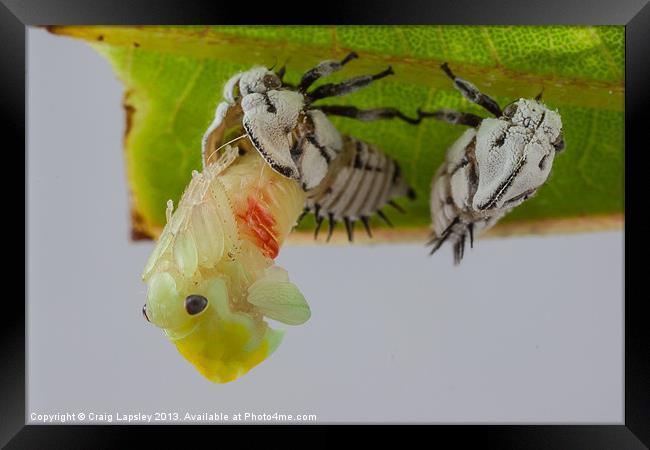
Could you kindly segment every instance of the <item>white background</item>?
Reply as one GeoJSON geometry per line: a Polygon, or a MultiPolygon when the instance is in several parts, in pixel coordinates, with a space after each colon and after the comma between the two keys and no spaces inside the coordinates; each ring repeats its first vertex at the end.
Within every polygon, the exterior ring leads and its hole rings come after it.
{"type": "Polygon", "coordinates": [[[449,247],[430,259],[422,245],[284,247],[278,260],[311,303],[312,317],[305,326],[289,328],[277,352],[241,379],[222,386],[205,381],[162,334],[141,317],[146,291],[139,274],[154,243],[132,243],[129,239],[128,198],[122,144],[125,117],[121,106],[123,89],[107,62],[82,42],[32,29],[28,30],[28,420],[30,413],[115,413],[193,412],[317,414],[319,422],[522,422],[623,423],[623,232],[560,236],[479,240],[458,269],[453,266],[449,247]]]}

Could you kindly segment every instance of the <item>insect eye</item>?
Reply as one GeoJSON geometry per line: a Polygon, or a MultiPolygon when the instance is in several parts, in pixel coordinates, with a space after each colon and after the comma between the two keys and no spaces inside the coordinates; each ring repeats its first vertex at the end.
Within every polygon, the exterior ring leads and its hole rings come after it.
{"type": "Polygon", "coordinates": [[[494,145],[496,148],[500,147],[504,144],[506,136],[506,133],[504,132],[496,138],[494,145]]]}
{"type": "Polygon", "coordinates": [[[199,295],[194,294],[186,297],[185,302],[185,309],[189,315],[195,315],[200,313],[208,306],[208,301],[206,297],[199,295]]]}
{"type": "Polygon", "coordinates": [[[276,75],[272,74],[268,74],[263,77],[263,82],[266,88],[272,89],[281,87],[282,83],[278,77],[276,75]]]}
{"type": "Polygon", "coordinates": [[[506,106],[504,110],[503,111],[503,115],[508,118],[512,118],[514,116],[518,109],[518,105],[515,103],[511,103],[510,105],[506,106]]]}
{"type": "Polygon", "coordinates": [[[560,134],[556,140],[552,145],[554,146],[556,152],[560,152],[565,149],[565,144],[562,133],[560,133],[560,134]]]}

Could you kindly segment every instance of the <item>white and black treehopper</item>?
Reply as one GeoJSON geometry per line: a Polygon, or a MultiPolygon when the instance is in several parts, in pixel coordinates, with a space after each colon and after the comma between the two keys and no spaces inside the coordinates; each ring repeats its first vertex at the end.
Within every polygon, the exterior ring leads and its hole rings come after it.
{"type": "Polygon", "coordinates": [[[375,74],[358,76],[339,83],[329,83],[310,90],[314,82],[339,70],[358,56],[353,51],[340,61],[328,60],[305,72],[297,86],[283,82],[284,67],[275,72],[264,67],[256,67],[232,77],[224,86],[224,101],[218,105],[214,120],[204,135],[203,144],[203,162],[208,165],[226,136],[245,134],[272,169],[285,177],[297,180],[307,195],[305,213],[314,212],[317,224],[316,236],[323,220],[329,220],[329,239],[337,222],[345,222],[348,238],[352,240],[355,221],[361,221],[370,236],[369,218],[375,214],[390,225],[390,221],[381,208],[387,205],[403,211],[394,199],[399,196],[414,197],[414,192],[407,184],[396,161],[388,157],[376,147],[339,133],[327,116],[336,115],[366,121],[396,118],[412,124],[420,123],[422,115],[412,119],[395,108],[358,109],[352,106],[330,105],[313,105],[319,100],[351,93],[394,73],[391,67],[375,74]]]}
{"type": "Polygon", "coordinates": [[[541,103],[541,94],[533,99],[519,99],[502,109],[494,99],[483,93],[471,83],[457,77],[445,62],[441,67],[464,97],[470,101],[479,105],[496,117],[484,118],[474,114],[443,109],[432,112],[419,112],[419,117],[431,117],[448,123],[471,126],[448,150],[445,161],[432,180],[430,205],[432,220],[431,254],[435,253],[448,239],[454,246],[454,261],[456,265],[463,259],[465,245],[468,237],[472,247],[475,233],[481,233],[493,226],[500,218],[535,194],[548,179],[555,154],[564,149],[561,116],[541,103]]]}

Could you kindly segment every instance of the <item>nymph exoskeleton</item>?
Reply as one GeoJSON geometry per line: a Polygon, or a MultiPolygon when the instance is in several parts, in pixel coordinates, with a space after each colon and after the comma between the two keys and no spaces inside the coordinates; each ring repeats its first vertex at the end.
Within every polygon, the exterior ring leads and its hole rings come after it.
{"type": "Polygon", "coordinates": [[[320,99],[348,94],[393,73],[390,67],[380,73],[355,77],[337,84],[324,84],[310,91],[309,89],[316,80],[339,70],[358,55],[351,53],[340,61],[327,60],[304,73],[297,87],[283,82],[284,68],[276,72],[263,67],[255,67],[230,78],[224,88],[224,101],[218,105],[214,120],[204,135],[203,144],[203,161],[210,161],[213,151],[223,141],[245,135],[273,169],[281,175],[298,181],[309,198],[304,212],[315,211],[318,226],[325,218],[330,219],[331,229],[339,221],[345,221],[349,237],[355,220],[362,220],[366,226],[370,215],[375,213],[389,221],[380,209],[387,204],[397,205],[393,200],[395,196],[413,192],[405,184],[396,162],[388,158],[377,149],[340,134],[329,120],[328,115],[346,116],[366,121],[379,119],[398,118],[410,123],[418,123],[422,118],[411,119],[395,108],[382,108],[363,110],[350,106],[328,105],[313,105],[320,99]],[[354,172],[366,171],[362,185],[360,175],[347,177],[354,172]],[[350,169],[342,174],[337,171],[347,168],[346,163],[350,169]],[[391,176],[392,183],[385,182],[391,176]]]}
{"type": "Polygon", "coordinates": [[[482,93],[472,84],[455,76],[445,62],[442,68],[465,98],[481,106],[493,114],[496,118],[482,118],[476,115],[448,110],[441,110],[430,113],[420,112],[420,116],[429,116],[449,123],[471,126],[448,150],[445,161],[433,177],[430,203],[432,219],[432,238],[428,244],[432,246],[431,255],[447,240],[454,242],[454,260],[457,265],[463,257],[466,240],[473,246],[474,236],[490,228],[504,215],[535,194],[546,181],[550,173],[555,154],[564,149],[561,116],[541,103],[541,94],[534,99],[519,99],[508,105],[502,110],[494,99],[482,93]]]}
{"type": "Polygon", "coordinates": [[[201,174],[195,171],[175,211],[170,199],[167,210],[167,223],[143,273],[143,279],[148,285],[147,299],[143,312],[146,319],[161,328],[183,356],[211,381],[222,383],[236,379],[268,357],[280,343],[283,332],[270,328],[264,318],[268,318],[292,325],[299,325],[310,318],[310,309],[297,287],[289,281],[286,271],[274,264],[274,259],[304,206],[305,194],[296,181],[284,177],[271,170],[249,141],[241,139],[236,148],[225,145],[224,155],[207,164],[201,174]]]}
{"type": "Polygon", "coordinates": [[[327,241],[331,238],[334,228],[339,221],[344,223],[349,241],[353,241],[353,232],[356,221],[361,221],[368,235],[372,237],[369,220],[372,215],[376,214],[392,227],[391,222],[381,208],[387,204],[403,213],[402,207],[394,201],[396,197],[406,196],[411,199],[415,198],[415,193],[404,178],[398,163],[373,146],[349,136],[343,136],[343,150],[340,155],[331,165],[326,177],[316,188],[307,192],[307,200],[302,217],[313,210],[316,221],[315,238],[317,237],[323,221],[327,219],[329,223],[327,241]]]}

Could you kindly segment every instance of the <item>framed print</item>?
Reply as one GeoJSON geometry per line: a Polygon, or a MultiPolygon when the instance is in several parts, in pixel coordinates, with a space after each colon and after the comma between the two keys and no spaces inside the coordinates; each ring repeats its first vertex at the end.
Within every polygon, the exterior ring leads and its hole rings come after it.
{"type": "Polygon", "coordinates": [[[133,2],[127,8],[106,2],[3,2],[1,30],[6,132],[25,148],[25,302],[7,302],[1,440],[12,448],[119,446],[137,431],[165,438],[171,425],[204,425],[190,429],[215,433],[239,425],[269,425],[264,433],[307,431],[333,425],[429,425],[432,432],[493,448],[644,448],[650,443],[648,342],[641,290],[631,288],[627,260],[639,252],[645,228],[640,207],[648,91],[650,8],[644,1],[600,2],[588,8],[576,1],[522,4],[508,2],[436,4],[358,4],[322,9],[315,18],[288,6],[272,14],[253,8],[242,18],[239,6],[133,2]]]}

